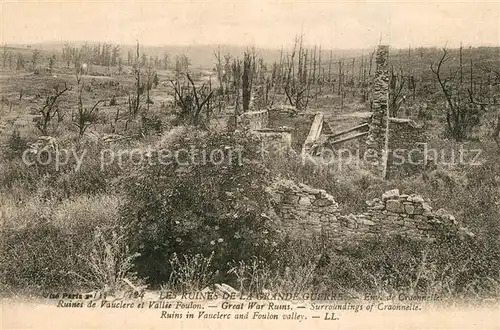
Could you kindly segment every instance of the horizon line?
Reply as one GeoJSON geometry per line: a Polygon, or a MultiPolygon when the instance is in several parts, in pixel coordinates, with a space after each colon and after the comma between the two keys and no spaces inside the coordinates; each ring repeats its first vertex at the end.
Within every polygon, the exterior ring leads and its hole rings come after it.
{"type": "MultiPolygon", "coordinates": [[[[198,43],[184,44],[180,43],[170,44],[161,44],[139,43],[141,47],[155,47],[159,48],[164,47],[222,47],[226,46],[244,48],[254,47],[259,49],[274,50],[286,49],[288,46],[292,46],[294,42],[291,42],[287,45],[283,44],[274,46],[251,44],[246,45],[227,43],[198,43]]],[[[113,45],[135,47],[137,43],[111,41],[93,40],[47,40],[45,41],[28,41],[23,43],[13,42],[2,42],[1,46],[25,46],[44,45],[71,43],[82,44],[86,43],[91,44],[103,44],[105,43],[113,45]]],[[[407,49],[426,48],[436,48],[440,49],[444,48],[451,49],[459,49],[461,46],[455,46],[451,47],[446,44],[437,46],[438,45],[421,45],[393,46],[389,43],[380,43],[365,47],[351,47],[347,48],[337,47],[332,48],[330,47],[321,48],[324,50],[364,50],[376,48],[379,45],[387,45],[391,48],[399,50],[407,49]]],[[[485,43],[483,44],[460,44],[464,48],[499,48],[500,44],[485,43]]],[[[322,44],[312,44],[304,43],[304,47],[315,47],[322,46],[322,44]]]]}

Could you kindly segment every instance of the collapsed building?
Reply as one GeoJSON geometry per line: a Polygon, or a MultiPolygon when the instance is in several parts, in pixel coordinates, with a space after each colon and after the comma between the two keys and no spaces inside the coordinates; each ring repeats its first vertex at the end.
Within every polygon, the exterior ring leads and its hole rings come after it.
{"type": "MultiPolygon", "coordinates": [[[[333,131],[323,113],[298,113],[286,107],[278,109],[244,112],[238,119],[238,128],[254,132],[270,149],[277,148],[291,152],[301,156],[303,161],[308,161],[319,166],[323,164],[322,151],[326,148],[336,153],[343,149],[357,151],[356,155],[370,153],[374,161],[369,163],[369,169],[374,175],[383,179],[413,175],[427,170],[432,165],[432,159],[425,159],[423,147],[426,141],[425,128],[411,119],[391,118],[389,108],[389,47],[383,44],[377,48],[376,59],[376,70],[371,89],[371,107],[365,112],[342,115],[349,118],[350,126],[339,131],[333,131]]],[[[436,233],[464,236],[474,236],[457,221],[454,216],[444,209],[433,210],[429,201],[421,196],[401,194],[397,189],[388,191],[378,198],[366,202],[367,208],[362,214],[343,214],[341,209],[332,196],[325,191],[287,180],[277,180],[269,185],[274,207],[272,211],[282,222],[281,226],[289,235],[306,240],[317,234],[325,235],[340,246],[349,242],[354,242],[370,238],[395,234],[418,239],[432,239],[436,233]]]]}

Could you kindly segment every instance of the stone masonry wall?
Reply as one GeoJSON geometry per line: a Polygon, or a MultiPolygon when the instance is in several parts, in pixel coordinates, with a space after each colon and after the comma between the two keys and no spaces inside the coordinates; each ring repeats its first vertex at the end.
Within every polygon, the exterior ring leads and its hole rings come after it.
{"type": "Polygon", "coordinates": [[[285,107],[281,108],[274,108],[269,111],[269,128],[277,129],[285,127],[291,128],[292,140],[292,148],[298,153],[300,153],[305,140],[308,134],[315,115],[314,113],[297,113],[295,109],[289,109],[285,107]]]}
{"type": "Polygon", "coordinates": [[[315,234],[321,233],[322,228],[333,226],[337,223],[337,218],[339,206],[331,195],[327,194],[325,190],[316,189],[303,184],[296,184],[292,181],[288,180],[280,180],[273,183],[269,188],[269,190],[273,197],[274,211],[281,220],[283,231],[293,237],[299,239],[309,239],[315,234]]]}
{"type": "Polygon", "coordinates": [[[388,120],[389,116],[388,111],[389,89],[389,74],[388,70],[389,52],[389,46],[385,45],[380,45],[377,50],[376,57],[376,67],[375,76],[372,85],[372,108],[373,114],[371,120],[369,133],[367,141],[368,147],[376,152],[379,163],[374,170],[380,174],[380,176],[385,177],[386,171],[386,154],[388,139],[388,137],[386,133],[388,129],[388,120]]]}
{"type": "Polygon", "coordinates": [[[289,180],[281,180],[272,184],[269,188],[274,200],[274,211],[281,220],[283,230],[292,237],[302,239],[309,239],[314,235],[323,235],[341,247],[347,244],[359,242],[367,239],[391,235],[399,235],[419,239],[432,239],[437,232],[443,232],[450,235],[473,236],[466,228],[462,227],[452,214],[443,209],[434,211],[427,200],[418,195],[410,195],[400,194],[398,190],[387,191],[380,197],[367,202],[367,210],[360,214],[343,214],[332,196],[320,189],[315,189],[303,184],[296,184],[289,180]]]}
{"type": "Polygon", "coordinates": [[[289,127],[269,128],[269,110],[263,110],[261,111],[250,111],[244,113],[238,117],[238,128],[251,132],[257,136],[262,141],[261,149],[264,156],[267,154],[270,156],[278,154],[286,154],[292,151],[292,133],[293,129],[289,127]]]}
{"type": "Polygon", "coordinates": [[[262,152],[267,154],[268,157],[272,157],[274,155],[284,155],[292,151],[292,136],[291,129],[287,128],[280,129],[261,129],[253,131],[255,132],[261,141],[262,145],[262,152]]]}
{"type": "Polygon", "coordinates": [[[245,112],[238,117],[237,122],[237,127],[242,128],[246,130],[256,130],[266,128],[268,127],[269,119],[269,115],[267,110],[260,111],[253,111],[245,112]]]}

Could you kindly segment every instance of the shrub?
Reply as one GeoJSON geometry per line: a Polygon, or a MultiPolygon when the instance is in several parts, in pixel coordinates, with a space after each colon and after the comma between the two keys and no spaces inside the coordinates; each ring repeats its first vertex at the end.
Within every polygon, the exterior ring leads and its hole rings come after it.
{"type": "Polygon", "coordinates": [[[150,117],[151,118],[144,116],[142,118],[142,133],[145,135],[153,134],[157,134],[157,135],[162,133],[164,128],[164,125],[162,121],[157,115],[154,115],[150,117]]]}
{"type": "Polygon", "coordinates": [[[14,130],[9,138],[5,147],[4,148],[4,154],[6,160],[11,160],[16,158],[21,159],[23,153],[29,146],[28,140],[22,136],[18,130],[14,130]]]}
{"type": "Polygon", "coordinates": [[[114,95],[112,95],[109,102],[109,106],[114,106],[118,105],[118,103],[116,99],[116,96],[114,95]]]}
{"type": "Polygon", "coordinates": [[[214,252],[214,267],[224,274],[229,260],[245,260],[255,255],[269,257],[275,233],[266,214],[269,199],[265,189],[267,181],[267,170],[257,161],[258,154],[256,141],[244,135],[238,136],[230,134],[213,134],[194,132],[190,134],[174,135],[164,141],[170,141],[169,148],[201,151],[206,150],[208,154],[215,149],[224,150],[225,160],[219,165],[210,162],[196,161],[184,166],[176,162],[163,165],[152,161],[127,180],[126,192],[127,202],[122,210],[123,220],[132,225],[133,231],[130,236],[131,244],[141,255],[137,261],[137,269],[140,275],[149,278],[152,283],[159,284],[167,282],[172,271],[171,265],[167,262],[173,254],[197,254],[208,255],[214,252]],[[240,152],[228,152],[239,147],[240,152]]]}

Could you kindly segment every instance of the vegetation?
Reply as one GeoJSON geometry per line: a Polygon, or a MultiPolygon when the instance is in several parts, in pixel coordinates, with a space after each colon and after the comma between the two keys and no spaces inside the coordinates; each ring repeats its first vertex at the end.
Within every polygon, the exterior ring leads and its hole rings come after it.
{"type": "MultiPolygon", "coordinates": [[[[115,292],[130,287],[168,288],[175,291],[200,290],[215,283],[225,283],[245,293],[279,292],[338,292],[346,296],[359,297],[366,293],[381,295],[434,295],[446,299],[497,299],[499,294],[499,248],[500,188],[498,156],[500,135],[498,48],[391,50],[390,115],[425,122],[431,146],[457,151],[465,143],[470,149],[482,149],[481,165],[439,166],[412,178],[382,180],[372,175],[366,167],[304,164],[293,154],[263,158],[260,142],[250,134],[229,128],[229,122],[244,111],[292,107],[290,119],[321,111],[334,132],[352,124],[345,118],[370,110],[369,87],[375,71],[374,53],[349,56],[309,45],[299,36],[292,46],[270,55],[263,50],[245,49],[238,53],[220,48],[208,54],[215,67],[201,65],[183,53],[147,50],[138,43],[133,47],[104,44],[65,45],[60,53],[2,47],[2,80],[10,80],[1,93],[0,110],[0,218],[2,222],[2,252],[0,259],[0,291],[5,294],[34,293],[55,290],[102,289],[115,292]],[[362,211],[367,201],[392,188],[429,197],[434,206],[446,208],[477,235],[473,240],[459,240],[444,236],[432,243],[398,237],[366,242],[340,250],[321,235],[308,242],[288,237],[270,211],[269,181],[286,178],[328,191],[347,213],[362,211]],[[58,165],[38,160],[56,159],[56,149],[41,144],[42,136],[50,136],[60,150],[67,150],[66,163],[58,165]],[[163,150],[179,151],[180,161],[165,164],[157,162],[163,150]],[[222,162],[202,162],[215,150],[222,150],[222,162]],[[198,152],[193,163],[189,150],[198,152]],[[23,162],[23,153],[31,163],[23,162]]],[[[278,122],[277,127],[290,124],[278,122]]]]}

